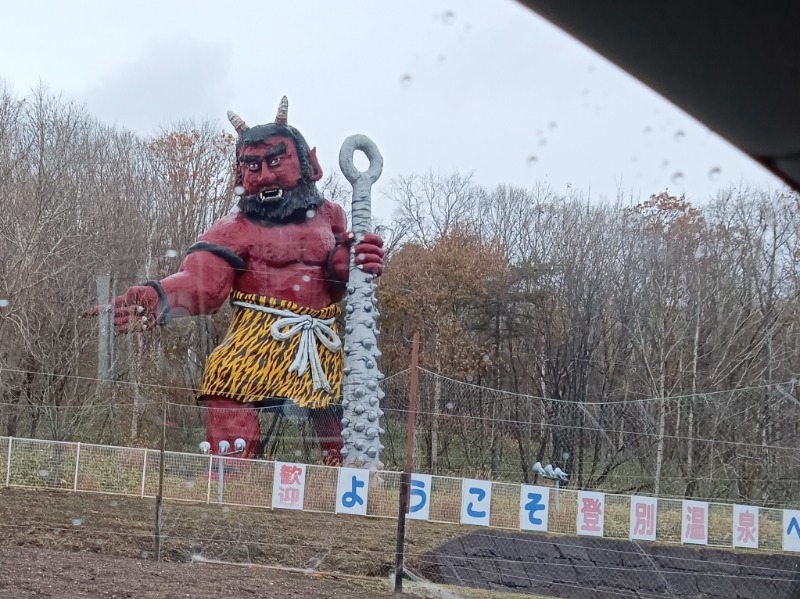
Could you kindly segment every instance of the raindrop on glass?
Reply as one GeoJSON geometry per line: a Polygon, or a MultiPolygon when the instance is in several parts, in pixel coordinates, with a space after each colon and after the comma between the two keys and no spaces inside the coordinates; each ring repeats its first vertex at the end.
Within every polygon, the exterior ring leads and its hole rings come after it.
{"type": "Polygon", "coordinates": [[[484,354],[482,358],[484,362],[489,363],[491,359],[489,355],[488,354],[484,354]]]}
{"type": "Polygon", "coordinates": [[[445,56],[443,55],[439,55],[437,59],[438,62],[441,63],[445,61],[445,56]]]}
{"type": "Polygon", "coordinates": [[[296,457],[300,457],[302,454],[301,450],[295,450],[294,452],[294,456],[296,457]]]}
{"type": "Polygon", "coordinates": [[[713,167],[709,172],[708,174],[709,178],[713,181],[715,181],[719,179],[721,174],[721,168],[719,167],[713,167]]]}
{"type": "Polygon", "coordinates": [[[0,299],[0,307],[7,307],[10,305],[10,301],[7,299],[0,299]]]}
{"type": "Polygon", "coordinates": [[[547,144],[547,140],[544,138],[543,138],[539,140],[539,145],[542,146],[546,145],[547,144]]]}
{"type": "Polygon", "coordinates": [[[664,168],[668,166],[670,164],[668,160],[663,160],[661,164],[661,167],[664,168]]]}
{"type": "Polygon", "coordinates": [[[536,164],[538,161],[538,159],[536,155],[531,155],[527,158],[527,162],[528,166],[532,166],[536,164]]]}
{"type": "Polygon", "coordinates": [[[445,407],[447,408],[445,409],[451,410],[455,407],[454,406],[453,402],[448,402],[445,407]]]}
{"type": "Polygon", "coordinates": [[[116,507],[118,506],[118,502],[116,501],[111,501],[110,504],[111,507],[116,507]]]}
{"type": "Polygon", "coordinates": [[[472,383],[474,379],[473,375],[471,374],[467,374],[466,376],[466,380],[468,383],[472,383]]]}
{"type": "Polygon", "coordinates": [[[170,258],[174,258],[178,256],[177,250],[171,249],[166,251],[166,257],[170,258]]]}
{"type": "Polygon", "coordinates": [[[240,196],[244,194],[245,192],[243,186],[239,185],[234,188],[234,192],[235,194],[240,196]]]}
{"type": "Polygon", "coordinates": [[[302,278],[303,281],[306,282],[310,282],[311,278],[309,275],[303,275],[302,278]]]}
{"type": "Polygon", "coordinates": [[[442,17],[442,21],[445,25],[449,25],[453,23],[455,20],[455,13],[449,10],[444,13],[442,17]]]}
{"type": "Polygon", "coordinates": [[[224,513],[226,513],[230,512],[230,508],[227,506],[223,506],[221,511],[224,513]]]}
{"type": "Polygon", "coordinates": [[[45,478],[49,476],[49,471],[45,469],[43,469],[38,471],[38,473],[40,477],[45,478]]]}
{"type": "Polygon", "coordinates": [[[646,135],[652,132],[652,128],[650,126],[646,126],[643,130],[643,133],[646,135]]]}
{"type": "Polygon", "coordinates": [[[365,260],[365,254],[361,253],[360,252],[357,256],[357,261],[362,262],[365,260]]]}
{"type": "Polygon", "coordinates": [[[293,290],[296,292],[300,291],[300,286],[299,284],[295,284],[293,287],[293,290]]]}
{"type": "Polygon", "coordinates": [[[548,124],[548,128],[551,130],[553,130],[557,128],[557,123],[554,121],[550,121],[548,124]]]}
{"type": "Polygon", "coordinates": [[[404,74],[400,79],[400,84],[405,87],[407,87],[411,85],[412,81],[412,77],[408,74],[404,74]]]}
{"type": "Polygon", "coordinates": [[[682,142],[685,137],[685,133],[681,130],[679,130],[675,132],[674,136],[674,140],[677,142],[682,142]]]}
{"type": "Polygon", "coordinates": [[[313,209],[309,209],[306,213],[306,218],[308,219],[313,219],[316,213],[313,209]]]}
{"type": "Polygon", "coordinates": [[[195,486],[195,482],[193,481],[186,481],[185,484],[186,488],[191,489],[195,486]]]}
{"type": "Polygon", "coordinates": [[[681,183],[684,179],[684,174],[680,171],[676,171],[672,176],[672,181],[677,184],[681,183]]]}
{"type": "Polygon", "coordinates": [[[82,520],[80,519],[73,519],[71,523],[72,523],[72,525],[76,527],[81,526],[82,522],[82,520]]]}

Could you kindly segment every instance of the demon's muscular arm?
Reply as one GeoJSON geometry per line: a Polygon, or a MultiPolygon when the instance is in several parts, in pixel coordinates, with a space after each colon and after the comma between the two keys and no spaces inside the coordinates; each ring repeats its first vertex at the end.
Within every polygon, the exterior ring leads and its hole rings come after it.
{"type": "MultiPolygon", "coordinates": [[[[345,285],[349,278],[349,268],[350,246],[354,239],[353,233],[346,231],[346,216],[343,209],[337,205],[332,205],[334,212],[332,218],[332,230],[336,239],[336,247],[330,252],[328,269],[332,298],[336,303],[343,298],[345,293],[345,285]]],[[[377,276],[382,275],[383,249],[383,241],[378,235],[366,234],[361,242],[356,245],[355,252],[355,265],[363,270],[377,276]]]]}
{"type": "Polygon", "coordinates": [[[178,272],[159,281],[149,281],[141,285],[132,287],[113,301],[114,323],[118,333],[148,330],[175,317],[215,313],[223,305],[229,294],[237,272],[244,267],[244,261],[232,250],[213,241],[224,236],[225,230],[230,227],[230,220],[221,219],[191,247],[178,272]]]}

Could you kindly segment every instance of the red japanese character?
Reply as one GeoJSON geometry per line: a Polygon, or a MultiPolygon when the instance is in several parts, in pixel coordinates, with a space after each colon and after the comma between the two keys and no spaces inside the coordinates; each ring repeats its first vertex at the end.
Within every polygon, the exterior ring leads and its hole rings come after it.
{"type": "Polygon", "coordinates": [[[282,485],[300,485],[300,477],[303,473],[303,471],[299,466],[285,464],[281,466],[279,476],[282,485]]]}

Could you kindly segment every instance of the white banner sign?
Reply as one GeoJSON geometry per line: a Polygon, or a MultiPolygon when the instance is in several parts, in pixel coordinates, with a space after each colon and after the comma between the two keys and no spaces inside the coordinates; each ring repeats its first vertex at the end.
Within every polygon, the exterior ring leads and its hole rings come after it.
{"type": "Polygon", "coordinates": [[[470,479],[463,479],[462,484],[462,497],[461,524],[470,524],[482,526],[489,526],[490,520],[491,493],[492,483],[489,481],[470,479]]]}
{"type": "Polygon", "coordinates": [[[693,544],[708,545],[708,521],[709,503],[700,501],[684,500],[682,506],[682,517],[681,542],[685,544],[693,544]]]}
{"type": "Polygon", "coordinates": [[[412,473],[411,480],[409,507],[407,518],[419,520],[428,520],[430,515],[430,500],[432,485],[432,475],[412,473]]]}
{"type": "Polygon", "coordinates": [[[521,485],[520,506],[520,527],[522,530],[546,532],[548,527],[549,503],[549,497],[550,489],[546,487],[527,485],[521,485]]]}
{"type": "Polygon", "coordinates": [[[338,479],[335,512],[344,514],[367,515],[367,499],[369,484],[369,471],[365,469],[355,468],[340,468],[338,474],[338,479]]]}
{"type": "Polygon", "coordinates": [[[800,510],[783,510],[783,550],[786,551],[800,552],[800,510]]]}
{"type": "Polygon", "coordinates": [[[306,464],[275,462],[275,466],[273,482],[272,507],[275,508],[303,510],[306,464]]]}
{"type": "Polygon", "coordinates": [[[635,540],[656,541],[657,506],[657,499],[653,497],[632,496],[630,503],[630,539],[635,540]]]}
{"type": "Polygon", "coordinates": [[[604,527],[605,494],[603,493],[584,491],[578,491],[577,529],[578,535],[603,537],[604,527]]]}
{"type": "Polygon", "coordinates": [[[751,506],[733,505],[733,546],[745,548],[758,548],[759,538],[759,508],[751,506]]]}

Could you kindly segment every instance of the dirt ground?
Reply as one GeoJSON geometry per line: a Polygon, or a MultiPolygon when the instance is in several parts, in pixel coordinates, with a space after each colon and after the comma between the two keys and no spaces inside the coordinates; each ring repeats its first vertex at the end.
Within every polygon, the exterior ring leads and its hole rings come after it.
{"type": "Polygon", "coordinates": [[[149,560],[114,557],[100,554],[67,552],[29,547],[0,546],[0,598],[17,599],[56,597],[63,599],[81,598],[112,599],[174,599],[190,597],[194,599],[251,598],[334,599],[345,598],[384,599],[391,596],[387,582],[381,580],[369,581],[335,579],[252,567],[194,564],[159,563],[149,560]]]}
{"type": "MultiPolygon", "coordinates": [[[[394,562],[396,521],[386,519],[169,502],[164,504],[160,564],[154,560],[154,501],[113,495],[13,489],[0,489],[0,599],[30,597],[91,598],[180,598],[209,599],[262,597],[279,598],[375,598],[391,596],[387,581],[394,562]],[[315,570],[315,575],[293,573],[270,568],[266,565],[315,570]],[[207,559],[243,564],[226,566],[209,564],[207,559]],[[339,577],[322,576],[318,573],[338,573],[339,577]],[[360,575],[370,579],[349,578],[360,575]]],[[[409,527],[408,552],[420,555],[460,532],[455,526],[419,526],[415,523],[409,527]]]]}

